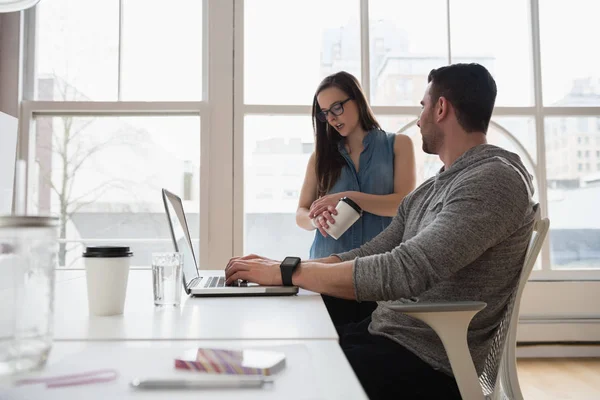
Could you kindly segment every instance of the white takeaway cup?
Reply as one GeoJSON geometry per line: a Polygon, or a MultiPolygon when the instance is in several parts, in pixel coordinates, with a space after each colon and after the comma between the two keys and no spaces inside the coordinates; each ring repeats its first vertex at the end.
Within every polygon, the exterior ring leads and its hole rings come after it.
{"type": "Polygon", "coordinates": [[[130,259],[133,254],[129,247],[107,246],[100,246],[96,247],[86,247],[86,251],[82,255],[85,264],[88,298],[88,303],[90,315],[103,316],[118,315],[123,313],[130,266],[130,259]]]}
{"type": "Polygon", "coordinates": [[[333,215],[335,222],[334,224],[328,223],[329,227],[324,230],[336,240],[343,235],[346,230],[356,222],[362,216],[362,209],[354,201],[347,197],[341,198],[336,206],[337,215],[333,215]]]}

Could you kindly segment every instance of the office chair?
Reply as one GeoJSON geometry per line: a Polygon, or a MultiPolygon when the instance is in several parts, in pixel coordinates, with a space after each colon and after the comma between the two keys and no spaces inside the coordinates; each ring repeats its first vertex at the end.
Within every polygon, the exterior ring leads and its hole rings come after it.
{"type": "Polygon", "coordinates": [[[439,336],[446,351],[463,400],[483,399],[488,400],[523,400],[518,380],[516,362],[516,337],[520,303],[524,287],[533,268],[549,228],[549,218],[541,218],[539,204],[535,204],[535,221],[531,239],[527,249],[525,259],[518,286],[509,299],[501,322],[495,333],[487,356],[482,374],[478,377],[467,343],[467,335],[468,327],[473,317],[486,306],[486,302],[472,301],[465,301],[442,303],[420,303],[390,306],[390,309],[407,314],[428,324],[439,336]]]}

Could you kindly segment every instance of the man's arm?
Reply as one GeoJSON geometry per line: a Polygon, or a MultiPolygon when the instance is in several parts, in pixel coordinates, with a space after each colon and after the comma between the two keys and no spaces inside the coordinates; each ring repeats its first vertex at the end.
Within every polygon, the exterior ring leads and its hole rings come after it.
{"type": "Polygon", "coordinates": [[[327,264],[313,261],[301,262],[301,264],[294,272],[291,282],[295,285],[318,293],[330,295],[340,298],[349,299],[356,299],[353,278],[353,271],[354,261],[348,261],[331,264],[327,264]]]}
{"type": "Polygon", "coordinates": [[[417,296],[472,263],[490,248],[505,239],[517,229],[522,226],[527,215],[532,210],[531,201],[522,178],[510,166],[494,164],[484,169],[475,170],[459,182],[456,187],[445,200],[443,207],[432,222],[414,237],[400,245],[388,253],[359,258],[355,262],[354,279],[357,300],[393,300],[417,296]]]}
{"type": "Polygon", "coordinates": [[[351,261],[327,265],[314,262],[303,262],[293,275],[294,284],[313,291],[348,299],[369,300],[392,300],[417,296],[474,261],[488,249],[502,240],[523,224],[524,218],[531,209],[531,203],[523,182],[514,171],[503,170],[499,175],[497,168],[487,171],[477,171],[463,181],[447,200],[445,205],[432,223],[415,237],[397,246],[390,252],[368,256],[351,261]]]}
{"type": "MultiPolygon", "coordinates": [[[[458,183],[456,189],[445,199],[445,203],[433,221],[417,235],[409,240],[396,246],[392,251],[344,261],[346,253],[340,256],[344,262],[329,264],[312,261],[303,261],[293,274],[293,284],[309,290],[342,298],[362,300],[392,300],[417,296],[476,260],[488,249],[506,238],[523,224],[528,212],[532,211],[531,202],[523,181],[511,167],[504,166],[474,171],[458,183]]],[[[227,283],[240,279],[267,285],[282,285],[278,261],[264,259],[248,260],[232,259],[226,269],[227,283]]],[[[387,230],[371,242],[376,242],[387,230]]]]}

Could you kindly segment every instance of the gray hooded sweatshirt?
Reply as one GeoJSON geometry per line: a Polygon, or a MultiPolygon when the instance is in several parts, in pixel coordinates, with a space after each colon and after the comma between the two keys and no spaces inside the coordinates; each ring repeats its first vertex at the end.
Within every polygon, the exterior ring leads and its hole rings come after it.
{"type": "Polygon", "coordinates": [[[517,155],[492,145],[485,144],[474,147],[467,151],[450,166],[425,182],[403,200],[392,222],[386,230],[360,248],[336,255],[344,261],[354,260],[353,277],[357,301],[372,300],[379,301],[368,330],[371,334],[385,336],[401,344],[436,369],[452,375],[451,367],[441,341],[435,332],[425,324],[401,313],[390,310],[387,305],[412,302],[484,301],[488,306],[474,317],[468,332],[468,343],[478,374],[482,372],[493,335],[501,320],[511,294],[516,289],[526,250],[532,232],[535,213],[531,197],[533,192],[532,179],[517,155]]]}

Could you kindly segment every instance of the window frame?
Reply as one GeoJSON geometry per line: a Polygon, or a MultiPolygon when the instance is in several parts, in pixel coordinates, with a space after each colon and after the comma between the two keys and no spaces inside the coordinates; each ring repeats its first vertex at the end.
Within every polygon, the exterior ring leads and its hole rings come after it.
{"type": "MultiPolygon", "coordinates": [[[[203,100],[178,102],[101,101],[67,102],[33,100],[34,82],[36,7],[24,11],[23,99],[19,114],[20,132],[18,157],[29,163],[32,158],[32,141],[31,124],[35,117],[64,115],[147,116],[193,115],[201,117],[201,186],[208,190],[200,190],[200,220],[209,222],[201,225],[201,265],[222,265],[229,257],[243,253],[244,229],[244,162],[243,158],[244,116],[249,115],[286,115],[303,116],[310,115],[311,107],[307,105],[244,104],[244,0],[233,0],[226,2],[215,0],[203,0],[203,100]],[[219,67],[228,62],[233,65],[233,72],[219,67]],[[223,43],[231,43],[232,52],[223,43]],[[233,116],[230,122],[224,115],[233,116]],[[211,209],[210,204],[220,204],[211,209]],[[225,95],[233,92],[233,97],[225,95]]],[[[538,178],[539,200],[543,215],[547,215],[548,206],[547,195],[545,138],[544,121],[550,117],[595,117],[600,114],[600,107],[545,107],[542,102],[542,88],[539,13],[539,0],[530,0],[530,14],[532,69],[534,88],[534,106],[495,107],[493,117],[529,117],[535,120],[537,161],[535,173],[538,178]]],[[[534,270],[530,280],[600,280],[600,270],[574,271],[551,269],[549,244],[547,240],[541,252],[541,270],[534,270]]],[[[369,0],[360,0],[361,78],[366,95],[370,97],[370,59],[369,0]]],[[[403,115],[419,115],[419,106],[372,106],[375,114],[382,117],[391,117],[403,115]]],[[[450,5],[452,0],[446,0],[448,64],[452,62],[452,46],[450,5]]],[[[120,14],[120,24],[124,23],[120,14]]],[[[120,9],[124,0],[120,0],[120,9]]]]}
{"type": "MultiPolygon", "coordinates": [[[[133,115],[137,116],[160,115],[199,115],[201,119],[201,143],[200,220],[206,222],[200,225],[200,267],[222,268],[231,256],[242,254],[244,235],[244,115],[310,115],[311,107],[307,105],[245,105],[244,100],[244,0],[203,0],[203,101],[195,102],[48,102],[33,101],[34,50],[36,7],[19,14],[14,34],[23,52],[17,57],[0,53],[2,64],[20,72],[19,93],[2,93],[4,104],[21,100],[19,114],[19,159],[31,161],[31,122],[36,115],[133,115]]],[[[545,340],[594,340],[588,328],[599,326],[596,302],[589,300],[599,296],[600,271],[564,271],[550,269],[550,249],[547,240],[540,254],[542,269],[534,271],[525,290],[521,311],[520,338],[526,341],[545,340]],[[565,295],[556,296],[557,290],[565,295]]],[[[547,107],[543,105],[540,45],[539,0],[529,0],[530,14],[532,70],[534,89],[534,105],[522,107],[496,107],[493,117],[531,117],[535,123],[537,161],[535,171],[538,181],[540,204],[543,216],[548,214],[546,171],[545,119],[559,117],[597,117],[600,113],[600,107],[547,107]]],[[[361,80],[370,99],[369,30],[369,0],[360,0],[361,80]]],[[[420,107],[416,106],[373,106],[375,114],[382,117],[395,116],[418,115],[420,107]]],[[[451,0],[447,0],[448,62],[452,62],[452,53],[449,10],[451,0]]]]}
{"type": "MultiPolygon", "coordinates": [[[[220,65],[233,63],[233,55],[227,51],[227,42],[233,44],[233,25],[230,17],[233,13],[233,5],[217,0],[202,0],[202,23],[203,35],[202,46],[203,80],[201,101],[42,101],[34,100],[35,86],[35,49],[37,6],[23,12],[23,32],[21,39],[23,43],[22,96],[19,112],[19,134],[18,159],[25,160],[27,167],[35,162],[35,133],[32,129],[35,117],[75,116],[193,116],[200,117],[200,185],[199,189],[200,221],[206,221],[200,224],[200,249],[199,266],[222,265],[232,254],[231,235],[232,224],[230,202],[222,199],[232,198],[231,179],[232,172],[221,165],[231,165],[233,154],[227,150],[232,148],[232,124],[229,119],[216,117],[216,112],[228,114],[233,112],[233,100],[225,94],[232,92],[231,76],[220,65]],[[210,204],[226,206],[217,207],[210,204]]],[[[31,208],[28,197],[34,168],[27,168],[25,201],[26,207],[31,208]]],[[[123,0],[119,0],[119,27],[123,24],[123,0]]],[[[119,35],[119,63],[121,58],[121,35],[119,35]]]]}
{"type": "MultiPolygon", "coordinates": [[[[242,254],[244,247],[244,161],[242,157],[244,150],[244,116],[249,115],[276,115],[305,116],[311,114],[311,107],[306,105],[244,104],[244,0],[234,0],[235,17],[234,102],[234,201],[233,219],[234,223],[234,255],[242,254]]],[[[600,114],[600,107],[543,107],[540,42],[539,9],[539,0],[530,0],[530,20],[532,68],[534,91],[534,106],[496,106],[492,119],[500,117],[531,117],[535,124],[537,162],[533,163],[537,180],[539,201],[543,217],[548,215],[548,207],[546,174],[545,119],[551,117],[594,117],[600,114]]],[[[541,269],[533,271],[530,280],[546,281],[579,280],[600,280],[600,270],[552,270],[551,266],[549,241],[545,240],[540,257],[541,269]]],[[[370,99],[370,59],[369,0],[360,0],[361,75],[361,83],[366,96],[370,99]]],[[[375,115],[382,117],[413,115],[417,116],[421,110],[419,106],[372,106],[375,115]]],[[[450,5],[453,0],[446,0],[448,63],[452,63],[452,46],[450,5]]],[[[406,129],[410,124],[401,129],[406,129]]]]}

